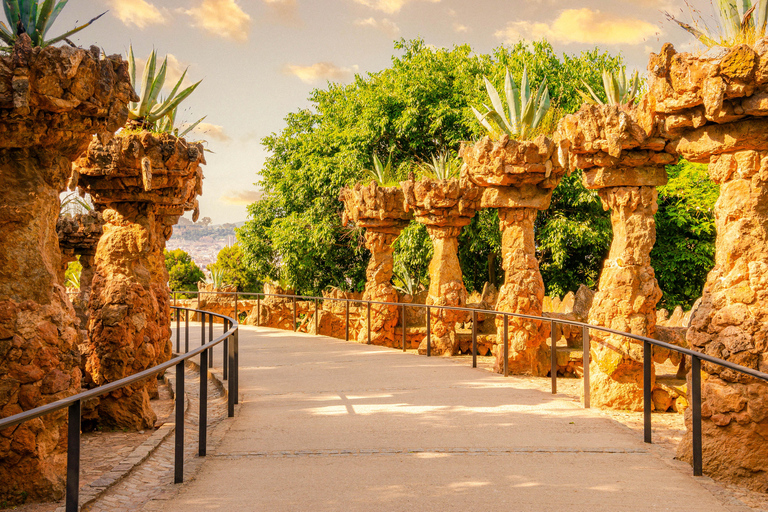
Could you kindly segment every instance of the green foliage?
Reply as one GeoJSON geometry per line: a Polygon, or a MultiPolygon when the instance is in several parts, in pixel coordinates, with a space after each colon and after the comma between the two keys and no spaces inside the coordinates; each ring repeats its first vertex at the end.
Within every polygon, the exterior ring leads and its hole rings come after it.
{"type": "MultiPolygon", "coordinates": [[[[489,54],[474,53],[468,44],[447,49],[428,47],[422,40],[400,41],[395,46],[397,53],[388,69],[356,77],[350,85],[332,84],[310,94],[311,107],[287,114],[284,129],[263,139],[263,144],[270,153],[260,173],[259,186],[265,192],[261,200],[249,206],[249,222],[238,231],[238,239],[248,262],[261,278],[282,278],[300,293],[318,293],[329,285],[360,290],[365,282],[365,268],[369,256],[358,231],[340,226],[343,205],[338,199],[341,188],[363,180],[372,154],[391,154],[393,169],[414,168],[441,150],[457,152],[461,142],[478,138],[484,134],[469,106],[482,104],[486,93],[482,77],[499,84],[508,70],[518,84],[525,67],[527,80],[535,91],[545,79],[552,96],[552,107],[563,113],[575,112],[582,104],[578,91],[582,79],[596,87],[601,81],[600,69],[623,69],[622,60],[596,49],[573,56],[558,56],[547,42],[520,43],[512,47],[501,46],[489,54]]],[[[423,227],[409,228],[396,244],[395,260],[402,261],[413,279],[423,283],[432,249],[423,227]]],[[[463,252],[462,264],[477,266],[477,276],[472,278],[472,288],[480,288],[488,275],[487,262],[491,247],[480,248],[481,244],[497,235],[490,223],[480,221],[481,240],[472,246],[479,252],[463,252]]]]}
{"type": "Polygon", "coordinates": [[[483,77],[485,85],[492,107],[485,106],[487,112],[483,114],[473,107],[470,108],[482,126],[488,131],[492,138],[499,139],[504,133],[513,138],[526,139],[533,133],[543,119],[550,106],[550,100],[549,91],[546,85],[546,77],[542,80],[536,92],[532,96],[527,74],[527,68],[524,67],[519,90],[508,69],[505,75],[505,95],[507,102],[506,109],[496,89],[487,77],[483,77]]]}
{"type": "Polygon", "coordinates": [[[386,164],[383,164],[376,154],[374,153],[372,158],[373,162],[373,169],[366,169],[366,174],[365,178],[372,179],[382,187],[393,186],[397,186],[398,182],[398,177],[392,170],[391,152],[388,158],[386,164]]]}
{"type": "Polygon", "coordinates": [[[436,154],[431,155],[431,161],[424,162],[419,165],[420,174],[431,179],[440,180],[448,180],[454,178],[458,179],[462,163],[458,156],[447,151],[441,151],[436,154]]]}
{"type": "Polygon", "coordinates": [[[709,30],[697,10],[698,19],[693,20],[695,27],[680,21],[667,12],[664,13],[666,17],[693,35],[702,43],[708,47],[717,46],[731,47],[741,44],[753,44],[765,35],[766,25],[768,18],[768,0],[716,0],[718,11],[715,20],[715,30],[709,30]]]}
{"type": "Polygon", "coordinates": [[[0,22],[0,41],[12,47],[21,34],[26,33],[30,36],[33,46],[42,47],[48,46],[64,40],[87,27],[106,13],[102,13],[86,23],[50,40],[45,39],[48,32],[69,0],[44,0],[41,4],[40,0],[2,0],[5,17],[9,24],[0,22]]]}
{"type": "Polygon", "coordinates": [[[135,57],[131,45],[128,53],[129,73],[132,87],[139,93],[140,101],[129,103],[129,119],[140,128],[155,132],[165,132],[172,133],[182,138],[206,118],[202,118],[180,133],[174,127],[175,118],[178,106],[197,88],[201,80],[179,92],[187,72],[186,69],[166,99],[159,95],[165,84],[167,69],[167,56],[163,61],[158,71],[156,50],[152,51],[145,65],[140,83],[137,81],[135,57]]]}
{"type": "Polygon", "coordinates": [[[198,291],[198,283],[204,280],[205,276],[201,269],[192,260],[190,255],[181,249],[176,249],[171,251],[165,250],[164,252],[166,268],[169,274],[169,286],[172,291],[198,291]]]}
{"type": "Polygon", "coordinates": [[[499,287],[503,280],[503,272],[501,266],[501,236],[498,213],[496,209],[486,209],[478,212],[473,218],[470,224],[462,229],[459,239],[459,259],[463,274],[464,284],[469,291],[481,291],[486,281],[499,287]]]}
{"type": "Polygon", "coordinates": [[[579,91],[585,102],[593,104],[622,106],[623,105],[631,105],[634,101],[640,86],[640,79],[637,71],[635,71],[629,81],[625,72],[613,72],[604,71],[602,76],[603,82],[603,95],[606,99],[602,99],[589,84],[585,83],[584,84],[590,94],[579,91]]]}
{"type": "Polygon", "coordinates": [[[80,278],[82,270],[82,266],[79,261],[79,255],[76,261],[70,262],[65,272],[65,288],[73,288],[80,289],[80,278]]]}
{"type": "Polygon", "coordinates": [[[433,247],[425,226],[412,221],[401,233],[393,244],[394,252],[394,266],[402,273],[408,275],[417,286],[429,284],[429,276],[428,267],[433,254],[433,247]]]}
{"type": "Polygon", "coordinates": [[[671,309],[679,304],[688,310],[700,296],[708,273],[714,266],[715,244],[716,234],[713,209],[719,194],[719,187],[708,178],[707,166],[682,161],[676,165],[667,167],[669,181],[667,185],[659,188],[659,209],[656,215],[657,236],[656,243],[651,253],[651,261],[663,294],[659,307],[671,309]]]}
{"type": "Polygon", "coordinates": [[[238,244],[221,249],[217,256],[217,261],[213,264],[208,266],[211,272],[212,279],[215,273],[219,280],[219,286],[223,284],[236,286],[238,292],[256,293],[261,292],[263,283],[258,277],[255,271],[250,268],[247,264],[241,248],[238,244]]]}
{"type": "Polygon", "coordinates": [[[403,265],[399,265],[401,266],[394,268],[393,273],[394,274],[393,279],[394,288],[401,293],[413,296],[419,292],[421,288],[420,284],[406,271],[403,265]]]}

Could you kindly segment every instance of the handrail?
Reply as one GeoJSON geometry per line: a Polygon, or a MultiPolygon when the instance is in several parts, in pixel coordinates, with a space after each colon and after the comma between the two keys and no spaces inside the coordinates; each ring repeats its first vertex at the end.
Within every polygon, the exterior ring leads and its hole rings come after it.
{"type": "Polygon", "coordinates": [[[180,311],[186,311],[186,340],[185,347],[189,348],[189,333],[188,324],[190,311],[201,314],[203,327],[200,346],[153,367],[111,383],[100,386],[15,415],[0,419],[0,430],[15,426],[22,423],[63,409],[68,407],[68,442],[67,455],[66,512],[77,512],[79,508],[80,439],[82,401],[106,394],[110,392],[151,377],[174,366],[176,366],[174,482],[183,483],[184,427],[184,362],[200,354],[200,379],[199,456],[205,456],[207,436],[207,385],[208,363],[213,360],[213,348],[223,342],[225,348],[223,361],[224,379],[228,381],[228,417],[234,416],[234,406],[237,402],[238,384],[238,348],[239,326],[236,320],[227,316],[202,310],[172,306],[176,314],[177,330],[176,337],[178,354],[180,335],[179,327],[180,311]],[[213,334],[213,317],[222,319],[225,331],[214,339],[213,334]],[[205,341],[205,315],[210,316],[209,340],[205,341]],[[228,343],[231,337],[233,343],[228,343]]]}
{"type": "MultiPolygon", "coordinates": [[[[692,434],[693,474],[700,477],[703,473],[702,434],[701,423],[701,360],[768,382],[768,374],[700,352],[643,336],[571,320],[492,310],[453,306],[376,301],[343,297],[324,297],[283,294],[207,291],[172,291],[175,302],[177,294],[198,295],[198,305],[203,294],[235,296],[235,317],[238,311],[238,297],[257,296],[257,325],[260,324],[260,301],[262,297],[281,297],[293,300],[293,326],[296,331],[296,299],[314,301],[316,311],[320,300],[346,302],[346,331],[345,338],[349,340],[349,303],[367,304],[368,345],[371,343],[370,305],[396,306],[402,308],[403,315],[402,332],[402,350],[406,351],[406,330],[405,307],[425,308],[427,312],[426,342],[426,356],[431,356],[431,309],[470,312],[473,320],[472,339],[472,366],[476,368],[477,348],[476,314],[501,315],[506,319],[510,317],[549,322],[553,339],[556,325],[563,324],[582,328],[583,338],[583,360],[584,408],[590,408],[590,374],[589,370],[591,345],[589,331],[595,330],[643,342],[643,363],[644,442],[652,443],[651,416],[652,403],[651,396],[652,354],[651,347],[655,346],[675,351],[691,358],[691,382],[690,393],[692,413],[692,434]]],[[[553,340],[550,361],[552,394],[557,394],[557,367],[556,346],[553,340]]],[[[502,340],[504,353],[503,374],[508,377],[508,323],[505,319],[502,340]]],[[[315,319],[316,327],[318,318],[316,314],[315,319]]]]}

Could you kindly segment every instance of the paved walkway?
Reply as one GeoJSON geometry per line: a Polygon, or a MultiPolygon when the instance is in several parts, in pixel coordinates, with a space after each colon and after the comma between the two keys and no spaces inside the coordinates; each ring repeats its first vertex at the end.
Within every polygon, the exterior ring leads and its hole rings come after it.
{"type": "Polygon", "coordinates": [[[242,511],[534,511],[549,510],[590,511],[733,511],[746,509],[723,503],[701,480],[692,477],[688,466],[664,460],[633,431],[569,400],[542,391],[527,379],[505,378],[440,358],[428,358],[389,349],[263,328],[241,327],[240,385],[241,405],[220,444],[208,456],[195,478],[182,485],[174,499],[151,502],[145,510],[180,511],[199,510],[242,511]]]}

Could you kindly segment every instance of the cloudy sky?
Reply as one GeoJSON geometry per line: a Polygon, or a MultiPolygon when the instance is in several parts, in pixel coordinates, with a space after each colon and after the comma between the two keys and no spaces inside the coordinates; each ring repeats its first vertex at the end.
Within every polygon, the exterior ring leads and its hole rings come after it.
{"type": "MultiPolygon", "coordinates": [[[[487,52],[503,43],[546,37],[559,53],[576,53],[597,45],[606,50],[623,53],[631,67],[644,71],[649,52],[656,51],[668,40],[678,48],[690,49],[692,37],[663,18],[664,9],[690,20],[684,0],[220,0],[71,0],[51,32],[55,35],[108,9],[109,13],[72,39],[85,48],[95,43],[109,53],[126,53],[130,43],[137,57],[146,57],[154,47],[162,55],[169,54],[169,73],[178,77],[187,66],[189,79],[204,81],[185,103],[179,119],[190,122],[207,115],[199,133],[214,153],[208,156],[200,215],[211,217],[214,223],[245,221],[247,205],[259,197],[255,183],[266,155],[260,143],[262,137],[281,130],[286,113],[308,105],[306,98],[314,87],[324,87],[327,81],[349,82],[355,74],[381,70],[390,64],[394,39],[422,37],[428,44],[443,47],[469,43],[476,52],[487,52]]],[[[707,0],[695,0],[706,3],[701,10],[708,15],[712,10],[707,0]]]]}

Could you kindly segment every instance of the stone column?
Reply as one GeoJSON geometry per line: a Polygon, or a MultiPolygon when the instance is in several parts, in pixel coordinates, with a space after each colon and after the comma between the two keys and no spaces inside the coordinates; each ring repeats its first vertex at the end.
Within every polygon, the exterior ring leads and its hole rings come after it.
{"type": "MultiPolygon", "coordinates": [[[[496,310],[542,317],[545,290],[536,255],[534,225],[538,211],[549,208],[553,189],[557,186],[565,171],[560,162],[564,155],[549,138],[541,136],[532,141],[515,141],[505,136],[497,142],[486,137],[472,146],[463,146],[461,151],[465,164],[462,171],[474,184],[484,188],[481,203],[482,208],[498,208],[502,238],[502,266],[505,272],[505,281],[499,292],[496,310]]],[[[509,347],[508,368],[511,373],[522,373],[543,376],[549,371],[549,349],[546,343],[550,323],[510,317],[508,321],[508,343],[509,347]]],[[[497,316],[496,357],[495,371],[502,372],[504,367],[503,318],[497,316]]]]}
{"type": "MultiPolygon", "coordinates": [[[[559,125],[555,138],[568,146],[570,167],[584,169],[583,179],[584,187],[598,191],[604,208],[611,211],[613,237],[610,252],[604,264],[599,283],[588,317],[588,323],[647,337],[654,337],[656,317],[655,307],[662,294],[650,263],[650,252],[655,242],[655,226],[654,215],[658,208],[656,187],[667,183],[665,165],[676,163],[678,157],[666,151],[666,140],[660,137],[656,126],[642,127],[638,119],[643,114],[634,108],[602,105],[585,105],[575,114],[566,116],[559,125]]],[[[643,410],[643,344],[622,337],[591,330],[590,392],[592,405],[607,408],[643,410]]]]}
{"type": "MultiPolygon", "coordinates": [[[[405,210],[403,192],[399,187],[380,187],[374,181],[367,186],[359,184],[352,188],[343,188],[339,198],[345,205],[343,224],[347,225],[350,221],[365,229],[365,244],[371,255],[366,271],[366,286],[362,299],[383,302],[398,302],[398,295],[391,282],[393,274],[393,243],[402,230],[410,221],[413,215],[405,210]]],[[[398,321],[400,309],[396,306],[371,305],[371,344],[393,347],[399,346],[400,340],[395,340],[395,327],[398,321]]],[[[368,339],[367,318],[367,306],[363,305],[359,324],[358,341],[366,344],[368,339]]]]}
{"type": "MultiPolygon", "coordinates": [[[[197,210],[196,196],[202,192],[202,171],[199,165],[204,162],[202,144],[190,144],[169,134],[142,133],[119,135],[105,146],[94,139],[85,155],[74,166],[81,190],[90,193],[105,222],[104,231],[97,247],[95,261],[96,266],[89,309],[89,340],[86,369],[95,385],[101,385],[121,379],[168,360],[171,356],[170,299],[163,249],[174,224],[185,210],[197,210]]],[[[148,400],[157,394],[157,380],[152,378],[101,397],[98,409],[99,422],[104,425],[135,429],[151,428],[154,424],[155,415],[148,400]]]]}
{"type": "MultiPolygon", "coordinates": [[[[101,58],[98,48],[88,51],[66,47],[32,48],[28,35],[21,35],[11,54],[0,54],[0,413],[6,417],[56,401],[81,391],[78,344],[81,339],[74,312],[59,278],[62,259],[55,230],[60,206],[58,195],[65,189],[72,161],[83,152],[94,133],[107,140],[127,118],[126,102],[137,99],[130,87],[126,64],[118,57],[101,58]]],[[[64,493],[67,440],[67,409],[0,431],[0,501],[9,506],[29,499],[41,501],[62,498],[64,493]]]]}
{"type": "MultiPolygon", "coordinates": [[[[465,307],[467,295],[458,258],[458,237],[462,227],[470,223],[479,206],[480,190],[464,178],[439,181],[424,179],[416,182],[412,179],[401,183],[407,207],[414,210],[415,219],[426,226],[434,247],[434,254],[429,266],[430,284],[426,303],[430,305],[465,307]]],[[[431,354],[452,356],[458,352],[459,344],[455,334],[455,324],[464,320],[467,315],[461,312],[432,309],[430,313],[431,333],[431,354]]],[[[419,346],[419,353],[425,354],[427,347],[426,337],[419,346]]]]}

